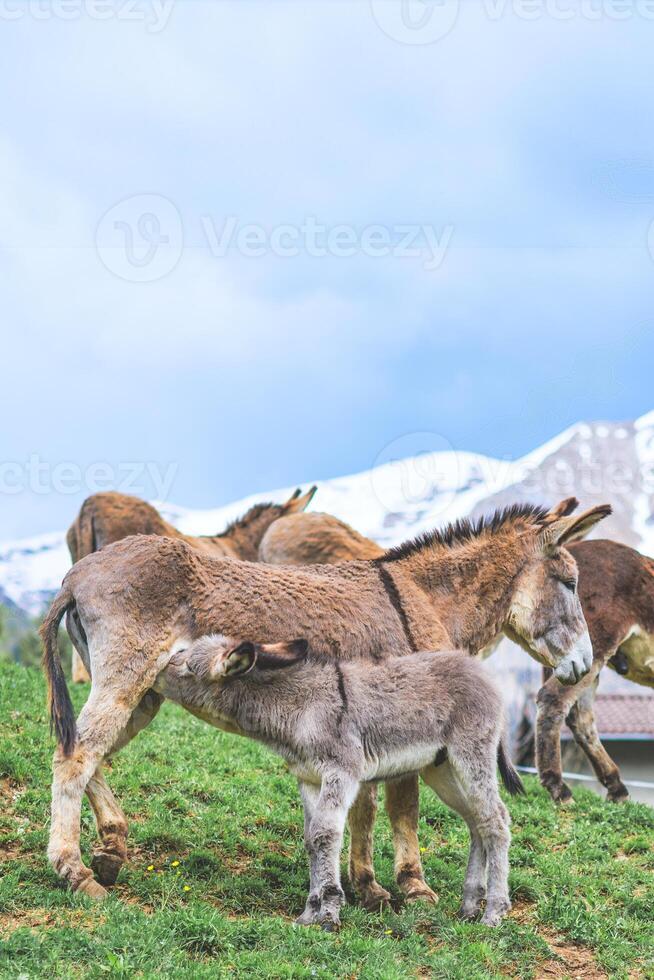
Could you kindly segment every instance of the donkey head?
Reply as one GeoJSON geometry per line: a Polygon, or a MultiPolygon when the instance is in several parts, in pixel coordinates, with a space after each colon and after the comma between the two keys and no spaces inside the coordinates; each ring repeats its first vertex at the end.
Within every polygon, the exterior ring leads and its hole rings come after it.
{"type": "Polygon", "coordinates": [[[569,516],[578,503],[574,498],[569,498],[550,511],[540,525],[522,533],[534,536],[529,559],[522,569],[516,581],[505,632],[545,665],[554,669],[555,675],[562,684],[571,685],[580,680],[590,669],[592,662],[592,646],[577,589],[577,567],[574,559],[564,546],[583,537],[602,519],[612,512],[609,505],[596,506],[577,516],[569,516]]]}
{"type": "Polygon", "coordinates": [[[230,678],[248,673],[256,666],[260,669],[278,669],[291,666],[304,660],[308,651],[307,641],[302,639],[270,644],[260,644],[247,641],[240,642],[231,638],[218,635],[199,638],[186,652],[186,667],[190,673],[209,683],[223,683],[230,678]]]}

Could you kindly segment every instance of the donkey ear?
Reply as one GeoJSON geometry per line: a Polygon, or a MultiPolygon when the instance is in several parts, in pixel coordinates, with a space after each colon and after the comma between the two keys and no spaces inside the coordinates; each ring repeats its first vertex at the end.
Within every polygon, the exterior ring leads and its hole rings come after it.
{"type": "Polygon", "coordinates": [[[553,522],[563,517],[569,516],[579,505],[579,501],[576,497],[572,496],[561,501],[554,507],[550,510],[546,518],[546,522],[549,523],[553,522]]]}
{"type": "Polygon", "coordinates": [[[576,516],[565,517],[545,526],[540,535],[543,546],[551,548],[564,546],[585,537],[598,522],[611,514],[613,508],[608,504],[603,504],[592,508],[576,516]]]}
{"type": "Polygon", "coordinates": [[[286,514],[299,513],[305,510],[313,498],[317,490],[317,486],[313,485],[306,494],[302,495],[299,487],[283,506],[283,509],[286,514]]]}
{"type": "Polygon", "coordinates": [[[252,669],[257,659],[257,650],[254,644],[246,640],[240,644],[229,653],[225,659],[224,666],[224,676],[233,676],[246,673],[252,669]]]}
{"type": "Polygon", "coordinates": [[[306,659],[308,652],[309,645],[306,639],[295,639],[295,640],[269,644],[260,644],[257,649],[257,666],[263,669],[277,669],[291,666],[306,659]]]}

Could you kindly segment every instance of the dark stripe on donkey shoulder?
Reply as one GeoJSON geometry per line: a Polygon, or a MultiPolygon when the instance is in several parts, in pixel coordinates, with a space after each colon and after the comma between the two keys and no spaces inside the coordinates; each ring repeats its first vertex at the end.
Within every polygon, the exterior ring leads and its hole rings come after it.
{"type": "Polygon", "coordinates": [[[378,568],[382,584],[387,594],[392,605],[399,617],[407,640],[412,651],[415,652],[417,648],[412,635],[410,626],[406,612],[403,606],[400,594],[395,582],[390,572],[383,564],[378,564],[378,568]]]}

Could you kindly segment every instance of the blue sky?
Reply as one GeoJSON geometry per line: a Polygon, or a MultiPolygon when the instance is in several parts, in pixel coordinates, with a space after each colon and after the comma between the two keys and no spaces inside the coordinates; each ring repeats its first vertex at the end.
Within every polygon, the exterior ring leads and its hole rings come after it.
{"type": "MultiPolygon", "coordinates": [[[[100,19],[93,0],[67,0],[67,20],[56,6],[5,0],[0,13],[0,80],[4,94],[0,134],[0,276],[3,334],[0,537],[6,538],[65,527],[85,495],[89,465],[100,463],[124,482],[128,464],[148,464],[169,475],[168,499],[191,506],[212,506],[251,493],[368,468],[388,444],[410,432],[429,431],[453,446],[506,457],[519,456],[578,419],[633,418],[654,407],[654,264],[647,241],[654,245],[654,131],[652,121],[654,14],[645,2],[543,0],[541,8],[514,0],[446,0],[434,6],[421,0],[250,2],[116,2],[100,19]],[[349,248],[313,249],[307,238],[306,223],[340,229],[349,248]],[[365,244],[374,225],[387,239],[386,255],[365,244]],[[294,241],[296,255],[281,255],[274,238],[294,241]],[[228,248],[215,246],[227,226],[235,229],[228,248]],[[415,239],[408,255],[401,250],[407,227],[415,239]]],[[[147,473],[132,483],[148,496],[157,490],[147,473]]]]}

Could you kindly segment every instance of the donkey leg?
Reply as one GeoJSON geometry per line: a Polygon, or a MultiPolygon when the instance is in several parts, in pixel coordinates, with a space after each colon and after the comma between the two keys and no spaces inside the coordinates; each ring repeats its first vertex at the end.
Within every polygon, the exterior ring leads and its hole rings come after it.
{"type": "Polygon", "coordinates": [[[371,784],[363,784],[360,789],[356,799],[349,813],[348,820],[350,831],[349,873],[351,883],[362,906],[371,912],[387,906],[390,900],[390,894],[376,882],[373,861],[374,824],[377,810],[377,788],[371,784]]]}
{"type": "Polygon", "coordinates": [[[595,661],[588,675],[572,687],[562,686],[554,676],[550,677],[538,692],[537,699],[536,748],[536,763],[541,784],[546,788],[555,802],[565,803],[571,800],[573,794],[562,778],[561,741],[561,729],[564,720],[579,697],[595,683],[602,663],[595,661]]]}
{"type": "Polygon", "coordinates": [[[597,684],[597,679],[595,684],[583,693],[579,699],[572,707],[566,719],[576,741],[588,758],[599,780],[607,790],[607,800],[614,802],[622,802],[629,799],[629,792],[621,780],[619,769],[607,752],[601,742],[597,731],[594,713],[594,700],[597,684]]]}
{"type": "Polygon", "coordinates": [[[86,786],[86,793],[94,813],[96,824],[101,841],[101,846],[94,849],[91,864],[91,868],[100,884],[108,886],[115,884],[119,872],[127,857],[127,841],[128,827],[126,818],[107,783],[100,763],[86,786]]]}
{"type": "Polygon", "coordinates": [[[55,869],[74,889],[98,900],[106,895],[104,888],[94,880],[92,871],[83,864],[80,849],[80,819],[82,798],[88,783],[103,759],[111,750],[118,736],[129,720],[134,704],[127,699],[121,700],[95,688],[78,718],[78,742],[70,756],[66,757],[59,748],[55,753],[53,766],[52,807],[51,827],[48,856],[55,869]]]}
{"type": "MultiPolygon", "coordinates": [[[[86,786],[86,793],[93,809],[101,845],[94,849],[91,868],[102,885],[114,885],[119,872],[127,857],[127,840],[128,828],[125,816],[107,784],[100,764],[86,786]]],[[[132,714],[124,731],[120,733],[112,749],[113,754],[124,746],[150,723],[157,713],[164,698],[150,690],[142,699],[132,714]]]]}
{"type": "Polygon", "coordinates": [[[90,681],[90,676],[78,652],[73,647],[72,656],[72,681],[75,683],[84,683],[90,681]]]}
{"type": "Polygon", "coordinates": [[[307,842],[312,861],[314,882],[311,889],[319,899],[320,907],[313,921],[317,921],[325,931],[333,931],[340,926],[340,908],[345,899],[340,880],[340,858],[344,828],[348,812],[359,789],[359,781],[342,772],[333,772],[323,778],[321,788],[308,827],[307,842]]]}
{"type": "Polygon", "coordinates": [[[486,857],[487,879],[486,909],[481,921],[484,925],[497,926],[511,907],[508,887],[510,831],[510,821],[507,809],[500,798],[496,772],[496,747],[485,738],[472,744],[469,739],[467,745],[458,747],[452,746],[448,748],[450,762],[455,782],[465,799],[465,806],[475,833],[480,839],[486,857]]]}
{"type": "Polygon", "coordinates": [[[419,783],[417,775],[409,775],[385,784],[385,804],[392,828],[395,851],[395,871],[397,883],[408,901],[423,900],[434,903],[438,902],[438,896],[425,882],[420,855],[417,831],[419,811],[419,783]]]}
{"type": "Polygon", "coordinates": [[[298,780],[299,788],[304,810],[304,843],[310,865],[310,882],[309,891],[303,912],[294,922],[299,925],[310,925],[318,922],[320,910],[320,897],[318,883],[316,856],[313,849],[310,833],[310,827],[318,802],[320,790],[317,786],[298,780]]]}
{"type": "Polygon", "coordinates": [[[448,761],[436,766],[430,766],[421,773],[424,780],[437,794],[444,803],[460,815],[467,824],[470,835],[470,847],[468,863],[464,883],[462,904],[458,916],[464,920],[475,919],[480,910],[482,901],[486,896],[487,866],[486,855],[476,821],[472,816],[464,793],[457,782],[455,774],[448,761]]]}

